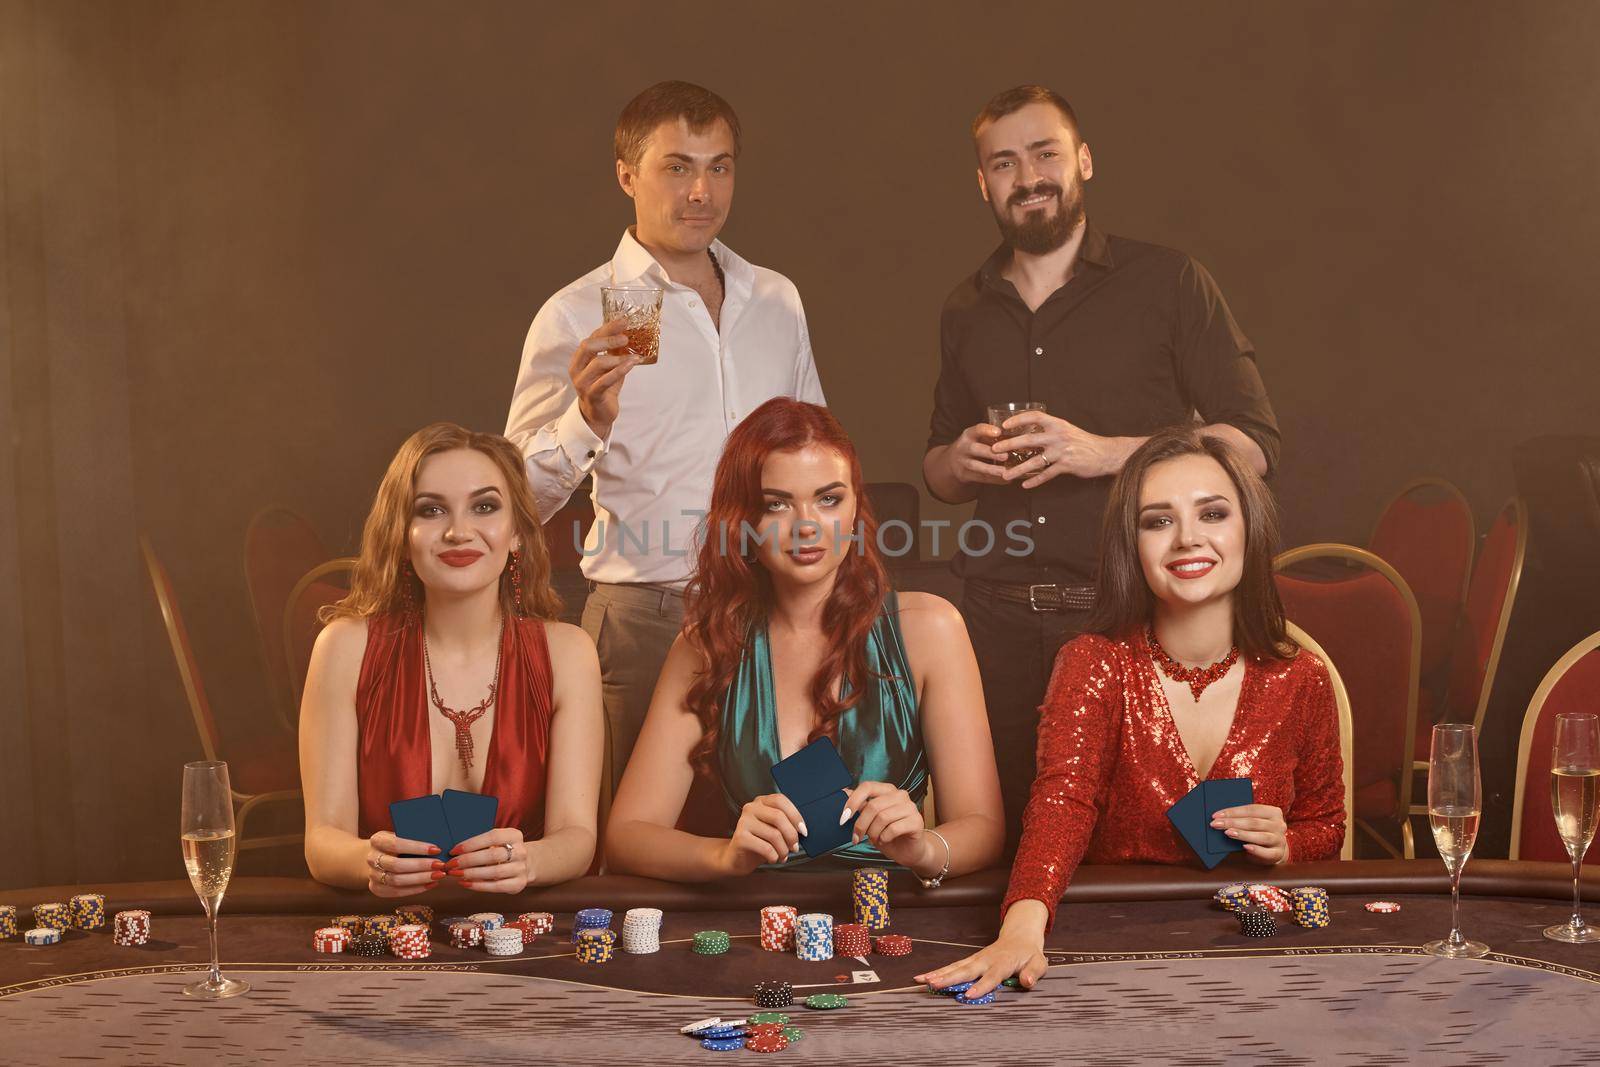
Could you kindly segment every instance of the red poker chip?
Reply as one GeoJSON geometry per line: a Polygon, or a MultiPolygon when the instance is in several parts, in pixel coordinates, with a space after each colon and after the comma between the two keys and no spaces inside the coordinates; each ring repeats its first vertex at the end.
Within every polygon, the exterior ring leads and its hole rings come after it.
{"type": "Polygon", "coordinates": [[[1368,912],[1385,914],[1396,913],[1401,910],[1401,906],[1398,902],[1390,901],[1374,901],[1363,905],[1368,912]]]}
{"type": "Polygon", "coordinates": [[[758,1053],[774,1053],[782,1051],[788,1047],[789,1043],[787,1038],[783,1036],[781,1030],[777,1035],[769,1036],[753,1036],[746,1039],[745,1048],[758,1053]]]}
{"type": "Polygon", "coordinates": [[[909,936],[901,934],[890,934],[880,936],[873,941],[873,950],[876,954],[894,957],[905,956],[911,954],[913,946],[909,936]]]}

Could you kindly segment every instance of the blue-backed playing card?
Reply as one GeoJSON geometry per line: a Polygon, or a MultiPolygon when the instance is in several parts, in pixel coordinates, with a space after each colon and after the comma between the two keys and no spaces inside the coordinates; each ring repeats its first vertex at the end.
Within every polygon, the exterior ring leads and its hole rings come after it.
{"type": "Polygon", "coordinates": [[[454,844],[441,796],[434,794],[403,800],[389,804],[395,835],[400,838],[426,842],[437,846],[442,854],[447,854],[454,844]]]}
{"type": "Polygon", "coordinates": [[[801,847],[808,856],[815,857],[850,844],[855,817],[840,825],[840,819],[853,779],[833,743],[824,736],[772,766],[771,772],[777,787],[798,809],[809,833],[800,837],[801,847]]]}
{"type": "Polygon", "coordinates": [[[441,796],[445,817],[452,840],[451,847],[484,833],[494,828],[498,807],[498,797],[491,795],[476,794],[447,788],[441,796]]]}
{"type": "Polygon", "coordinates": [[[1207,780],[1201,784],[1203,795],[1203,825],[1205,829],[1206,851],[1219,855],[1243,850],[1243,842],[1228,837],[1225,830],[1210,827],[1216,811],[1253,804],[1253,785],[1249,778],[1235,778],[1219,780],[1207,780]]]}
{"type": "Polygon", "coordinates": [[[1203,786],[1197,786],[1167,810],[1167,816],[1181,835],[1209,870],[1224,858],[1222,854],[1211,854],[1206,846],[1203,786]]]}

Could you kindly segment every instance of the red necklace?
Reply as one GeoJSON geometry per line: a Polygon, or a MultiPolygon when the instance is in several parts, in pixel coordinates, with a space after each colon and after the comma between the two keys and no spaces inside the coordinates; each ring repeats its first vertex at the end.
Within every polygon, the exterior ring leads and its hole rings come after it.
{"type": "Polygon", "coordinates": [[[423,648],[426,674],[432,703],[455,727],[456,750],[464,771],[469,773],[473,765],[474,745],[469,729],[494,704],[499,683],[503,650],[505,621],[502,616],[501,637],[497,644],[495,677],[484,700],[477,706],[464,710],[456,710],[445,705],[439,696],[431,669],[425,632],[423,636],[423,648]]]}
{"type": "Polygon", "coordinates": [[[1167,653],[1156,638],[1153,627],[1148,627],[1145,637],[1149,653],[1164,674],[1173,680],[1188,684],[1196,703],[1207,687],[1223,677],[1239,659],[1239,649],[1235,644],[1224,658],[1208,666],[1191,668],[1182,665],[1167,653]]]}

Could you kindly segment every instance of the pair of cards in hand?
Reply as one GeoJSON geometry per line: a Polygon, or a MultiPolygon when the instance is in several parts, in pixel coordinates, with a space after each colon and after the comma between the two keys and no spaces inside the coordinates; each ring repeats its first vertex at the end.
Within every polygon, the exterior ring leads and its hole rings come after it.
{"type": "Polygon", "coordinates": [[[427,795],[391,803],[389,807],[395,834],[399,838],[430,843],[438,847],[442,856],[447,856],[455,845],[494,828],[498,807],[498,797],[448,789],[441,794],[427,795]]]}
{"type": "Polygon", "coordinates": [[[1227,836],[1225,830],[1210,827],[1216,811],[1253,804],[1253,785],[1248,778],[1203,781],[1170,808],[1167,813],[1169,819],[1208,869],[1213,868],[1231,853],[1243,850],[1243,843],[1227,836]]]}
{"type": "Polygon", "coordinates": [[[856,818],[854,814],[841,825],[840,818],[854,780],[831,740],[824,736],[772,766],[771,774],[780,792],[796,806],[809,833],[801,836],[798,841],[808,857],[816,857],[849,845],[856,818]]]}

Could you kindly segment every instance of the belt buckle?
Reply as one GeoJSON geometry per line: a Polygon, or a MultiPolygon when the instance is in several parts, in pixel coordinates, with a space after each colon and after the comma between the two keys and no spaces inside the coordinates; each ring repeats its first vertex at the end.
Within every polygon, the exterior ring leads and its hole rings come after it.
{"type": "Polygon", "coordinates": [[[1059,611],[1062,606],[1061,595],[1057,586],[1049,583],[1029,584],[1029,603],[1031,610],[1037,613],[1059,611]],[[1042,607],[1039,600],[1040,590],[1048,590],[1050,596],[1054,598],[1054,603],[1047,603],[1042,607]]]}

